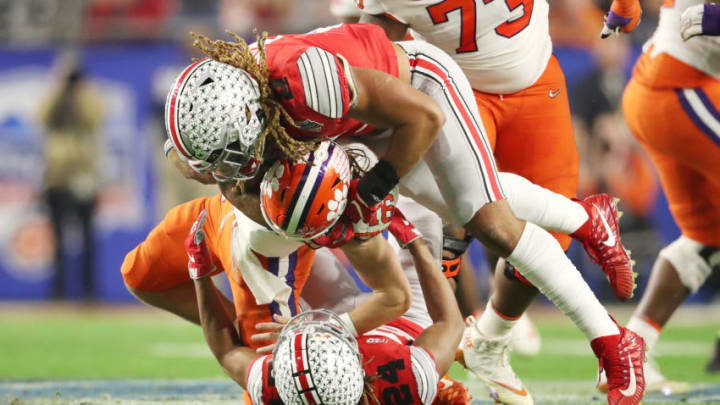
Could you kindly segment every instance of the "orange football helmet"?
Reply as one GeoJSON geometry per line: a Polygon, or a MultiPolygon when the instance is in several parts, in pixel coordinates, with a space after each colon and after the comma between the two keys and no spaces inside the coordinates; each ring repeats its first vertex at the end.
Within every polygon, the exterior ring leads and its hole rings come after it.
{"type": "Polygon", "coordinates": [[[261,210],[266,222],[274,231],[291,239],[308,240],[320,235],[332,227],[345,210],[351,177],[349,160],[344,150],[337,144],[331,141],[322,141],[315,151],[305,156],[305,161],[294,161],[287,159],[278,160],[265,174],[260,187],[261,195],[261,210]]]}

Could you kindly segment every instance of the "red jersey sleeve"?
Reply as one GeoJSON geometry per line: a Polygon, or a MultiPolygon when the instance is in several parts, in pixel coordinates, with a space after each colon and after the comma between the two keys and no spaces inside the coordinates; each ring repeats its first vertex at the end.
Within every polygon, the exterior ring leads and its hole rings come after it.
{"type": "Polygon", "coordinates": [[[246,374],[246,389],[249,394],[251,400],[254,405],[283,405],[276,388],[274,380],[271,373],[272,361],[272,355],[263,355],[255,358],[251,363],[246,374]]]}
{"type": "Polygon", "coordinates": [[[306,134],[316,132],[331,136],[347,120],[346,115],[355,101],[356,89],[351,66],[341,54],[332,52],[316,46],[291,46],[276,53],[273,60],[285,60],[281,76],[276,77],[271,73],[270,84],[275,95],[295,121],[299,130],[306,134]]]}

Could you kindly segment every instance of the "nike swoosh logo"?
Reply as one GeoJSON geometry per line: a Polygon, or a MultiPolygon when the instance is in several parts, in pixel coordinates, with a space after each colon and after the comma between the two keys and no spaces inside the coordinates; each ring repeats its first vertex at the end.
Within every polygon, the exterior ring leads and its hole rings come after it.
{"type": "MultiPolygon", "coordinates": [[[[492,382],[509,390],[520,396],[527,396],[527,392],[525,388],[523,386],[521,390],[519,390],[510,386],[494,380],[492,380],[492,382]]],[[[634,383],[634,378],[633,380],[633,385],[634,383]]]]}
{"type": "Polygon", "coordinates": [[[551,90],[549,90],[549,96],[550,98],[554,98],[558,95],[559,95],[561,91],[562,90],[558,89],[555,91],[551,90]]]}
{"type": "Polygon", "coordinates": [[[616,240],[615,236],[605,218],[602,212],[598,206],[594,204],[593,205],[600,213],[600,218],[605,229],[608,235],[607,239],[601,242],[605,245],[605,246],[610,247],[614,246],[616,244],[616,240]]]}
{"type": "Polygon", "coordinates": [[[636,390],[636,377],[634,371],[634,367],[631,359],[629,355],[627,355],[630,368],[630,381],[628,386],[626,389],[622,389],[619,391],[622,395],[627,396],[632,396],[635,394],[636,390]]]}

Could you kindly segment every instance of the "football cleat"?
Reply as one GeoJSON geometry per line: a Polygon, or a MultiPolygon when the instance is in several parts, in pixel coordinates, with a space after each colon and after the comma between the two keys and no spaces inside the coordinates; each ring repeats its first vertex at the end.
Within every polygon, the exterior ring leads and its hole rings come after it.
{"type": "Polygon", "coordinates": [[[492,339],[485,336],[472,325],[465,329],[461,345],[463,356],[463,363],[470,374],[484,382],[492,399],[497,403],[508,405],[530,405],[534,403],[532,397],[522,382],[514,372],[509,362],[509,346],[510,336],[492,339]]]}
{"type": "Polygon", "coordinates": [[[446,375],[440,379],[438,393],[434,405],[471,405],[472,396],[469,394],[467,386],[460,382],[453,380],[447,375],[446,375]]]}
{"type": "Polygon", "coordinates": [[[632,269],[634,262],[630,257],[630,251],[623,247],[619,233],[617,201],[607,194],[596,194],[588,197],[581,201],[577,200],[585,209],[590,219],[571,236],[582,243],[591,261],[600,265],[604,272],[616,297],[621,300],[627,300],[633,296],[636,285],[635,281],[637,274],[632,269]]]}
{"type": "MultiPolygon", "coordinates": [[[[656,361],[648,354],[646,354],[646,362],[644,363],[645,393],[658,393],[664,395],[672,395],[681,394],[689,391],[690,387],[688,383],[684,382],[670,380],[663,375],[656,361]]],[[[597,389],[602,392],[607,393],[608,389],[607,378],[603,370],[599,375],[597,389]]]]}
{"type": "Polygon", "coordinates": [[[591,345],[593,351],[599,360],[600,372],[606,372],[608,386],[607,395],[608,405],[635,405],[640,403],[644,394],[645,384],[643,365],[645,354],[645,343],[641,337],[628,329],[620,327],[620,333],[616,335],[603,336],[592,340],[591,345]]]}

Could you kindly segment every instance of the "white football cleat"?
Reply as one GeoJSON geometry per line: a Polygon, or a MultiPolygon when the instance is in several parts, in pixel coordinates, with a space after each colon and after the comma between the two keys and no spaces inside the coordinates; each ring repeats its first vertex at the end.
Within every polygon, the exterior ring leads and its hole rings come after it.
{"type": "Polygon", "coordinates": [[[461,346],[463,354],[464,366],[471,374],[484,382],[488,389],[491,398],[498,403],[508,405],[533,405],[533,399],[522,382],[513,371],[509,363],[509,350],[510,336],[497,339],[490,339],[482,335],[474,325],[469,325],[465,330],[461,346]]]}
{"type": "MultiPolygon", "coordinates": [[[[671,380],[664,376],[661,371],[658,364],[649,353],[646,353],[646,362],[644,363],[645,393],[658,393],[666,396],[680,394],[690,391],[690,385],[686,382],[677,381],[671,380]]],[[[607,378],[603,370],[601,371],[598,380],[597,389],[602,392],[607,392],[608,389],[607,378]]]]}
{"type": "Polygon", "coordinates": [[[510,347],[513,353],[525,356],[536,356],[539,354],[541,346],[541,338],[537,329],[527,314],[523,314],[516,324],[513,328],[511,334],[510,347]]]}

